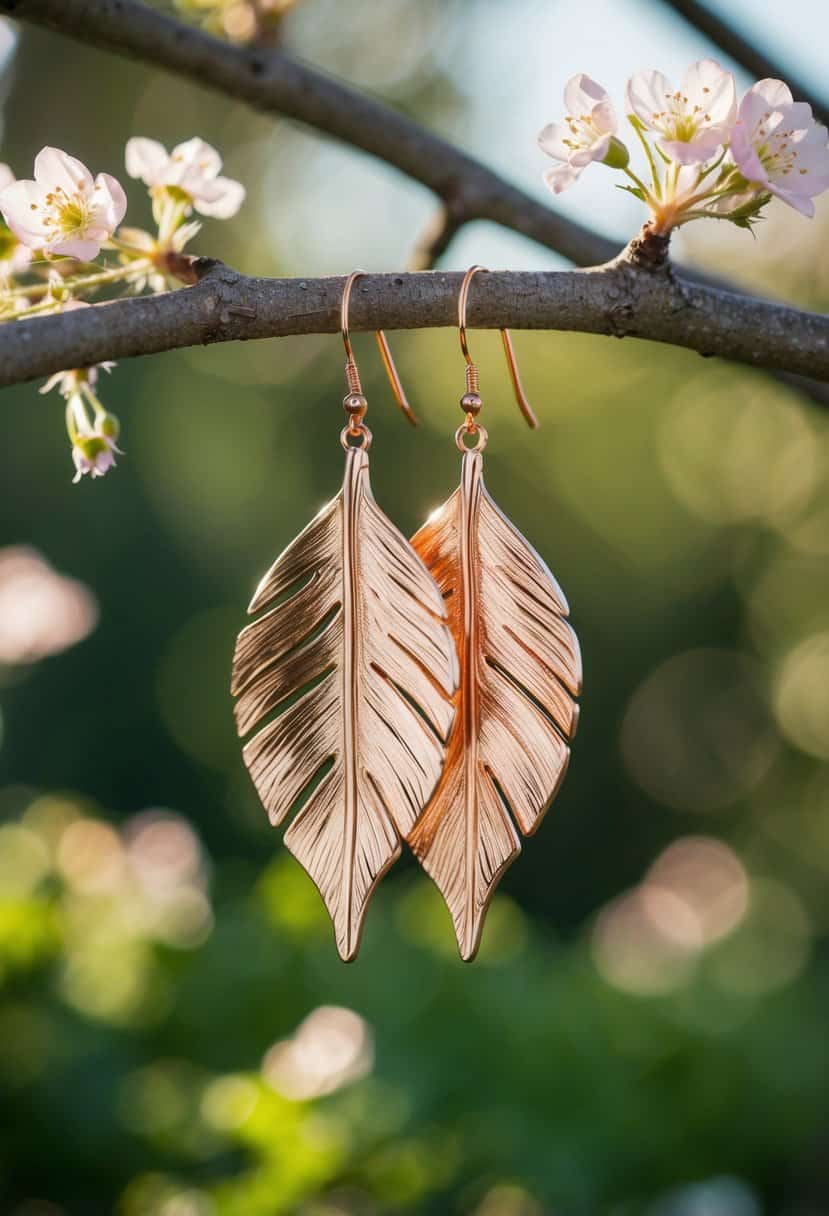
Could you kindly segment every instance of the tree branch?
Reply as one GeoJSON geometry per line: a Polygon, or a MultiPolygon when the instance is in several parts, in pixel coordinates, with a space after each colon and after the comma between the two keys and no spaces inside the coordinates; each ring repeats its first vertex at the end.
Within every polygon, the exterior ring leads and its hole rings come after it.
{"type": "MultiPolygon", "coordinates": [[[[679,280],[668,270],[646,271],[621,258],[595,270],[539,273],[500,272],[479,276],[469,306],[470,326],[561,330],[652,339],[762,367],[772,367],[829,381],[829,318],[679,280]]],[[[200,344],[298,334],[338,332],[343,279],[274,279],[246,277],[219,263],[201,259],[192,264],[197,284],[169,294],[126,299],[57,315],[12,322],[0,328],[0,386],[38,378],[66,368],[200,344]]],[[[350,322],[353,330],[420,328],[455,325],[461,273],[428,273],[366,276],[355,285],[350,322]]]]}
{"type": "MultiPolygon", "coordinates": [[[[33,22],[90,44],[146,61],[262,110],[290,117],[379,158],[433,190],[443,204],[436,224],[422,237],[414,258],[421,267],[433,261],[463,224],[473,219],[487,219],[527,236],[585,267],[605,261],[615,252],[616,244],[533,199],[447,142],[389,108],[277,52],[233,47],[132,0],[0,0],[0,13],[33,22]]],[[[825,319],[731,293],[720,282],[689,271],[673,281],[667,271],[657,276],[634,266],[632,246],[612,267],[598,267],[592,280],[569,276],[496,276],[499,283],[513,283],[515,294],[502,290],[503,316],[480,316],[477,323],[559,328],[651,338],[768,367],[823,406],[829,405],[829,390],[809,376],[826,379],[825,319]],[[528,283],[545,284],[542,294],[527,298],[528,283]]],[[[246,279],[225,268],[211,272],[200,286],[164,297],[119,302],[66,316],[15,322],[0,329],[1,383],[8,384],[72,366],[203,342],[333,329],[337,303],[326,294],[320,310],[309,315],[300,302],[337,280],[310,282],[246,279]]],[[[387,289],[374,298],[369,324],[395,326],[450,324],[454,303],[438,285],[449,280],[427,276],[428,288],[414,287],[412,277],[388,278],[387,284],[409,284],[406,296],[387,289]],[[383,314],[379,305],[397,307],[397,313],[383,314]],[[425,298],[438,312],[421,307],[425,298]]],[[[486,300],[492,284],[475,294],[486,300]]]]}
{"type": "Polygon", "coordinates": [[[731,24],[724,20],[699,0],[663,0],[667,5],[675,11],[689,24],[703,34],[751,74],[761,79],[769,77],[783,79],[791,88],[796,99],[810,103],[816,118],[825,125],[829,120],[829,107],[822,101],[800,80],[793,78],[791,71],[763,52],[731,24]]]}
{"type": "Polygon", "coordinates": [[[619,244],[559,214],[501,179],[498,175],[404,115],[278,52],[232,46],[132,0],[0,0],[0,13],[34,23],[91,45],[148,62],[263,111],[286,116],[377,157],[432,190],[456,215],[461,213],[465,220],[486,219],[520,233],[556,251],[577,265],[586,266],[606,261],[618,251],[619,244]]]}

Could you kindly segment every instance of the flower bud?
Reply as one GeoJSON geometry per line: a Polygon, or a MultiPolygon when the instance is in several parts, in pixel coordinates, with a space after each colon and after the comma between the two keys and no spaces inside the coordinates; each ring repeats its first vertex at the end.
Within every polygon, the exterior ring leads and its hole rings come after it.
{"type": "Polygon", "coordinates": [[[629,162],[629,152],[625,144],[615,136],[612,135],[607,153],[603,159],[602,163],[614,169],[625,169],[629,162]]]}
{"type": "Polygon", "coordinates": [[[75,484],[85,475],[89,474],[93,479],[104,475],[115,464],[114,451],[117,451],[114,442],[98,432],[75,435],[72,448],[72,456],[76,471],[74,479],[75,484]]]}
{"type": "Polygon", "coordinates": [[[120,433],[120,423],[118,419],[114,414],[107,412],[100,416],[96,420],[96,428],[99,433],[107,439],[116,442],[120,433]]]}

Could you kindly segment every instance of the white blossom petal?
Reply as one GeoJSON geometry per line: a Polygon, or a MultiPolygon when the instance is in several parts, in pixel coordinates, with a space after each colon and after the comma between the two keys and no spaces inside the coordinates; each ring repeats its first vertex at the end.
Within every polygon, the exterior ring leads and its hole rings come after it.
{"type": "Polygon", "coordinates": [[[195,210],[206,216],[223,219],[231,218],[238,212],[246,196],[246,190],[241,183],[225,177],[218,177],[211,182],[203,186],[200,193],[195,199],[195,210]]]}
{"type": "Polygon", "coordinates": [[[34,163],[34,178],[37,183],[46,187],[50,191],[58,189],[65,191],[67,195],[71,195],[92,190],[93,186],[92,174],[82,162],[59,149],[47,146],[38,153],[34,163]]]}
{"type": "Polygon", "coordinates": [[[626,88],[627,109],[642,121],[647,127],[651,127],[653,123],[665,109],[667,96],[672,91],[670,83],[662,72],[653,70],[637,73],[628,80],[626,88]]]}
{"type": "Polygon", "coordinates": [[[570,166],[582,168],[596,161],[601,162],[607,154],[610,146],[612,135],[608,133],[595,139],[593,143],[572,153],[569,159],[570,166]]]}
{"type": "Polygon", "coordinates": [[[546,170],[543,175],[543,179],[552,192],[557,195],[567,189],[577,181],[582,169],[572,167],[569,163],[546,170]]]}
{"type": "Polygon", "coordinates": [[[21,242],[31,248],[39,248],[46,238],[47,228],[47,214],[46,191],[34,181],[17,181],[0,192],[0,209],[8,226],[21,242]]]}
{"type": "MultiPolygon", "coordinates": [[[[199,137],[195,137],[174,147],[171,157],[171,165],[175,166],[177,180],[170,184],[178,184],[184,189],[189,189],[188,182],[194,184],[209,181],[217,177],[222,167],[222,158],[214,148],[199,137]]],[[[197,193],[192,189],[191,193],[197,193]]]]}
{"type": "Polygon", "coordinates": [[[101,240],[94,237],[72,237],[65,239],[59,239],[44,245],[45,252],[56,255],[71,257],[83,262],[93,261],[97,256],[100,250],[101,240]]]}
{"type": "Polygon", "coordinates": [[[726,71],[714,60],[709,58],[698,61],[690,67],[683,78],[682,93],[687,100],[687,106],[693,111],[698,106],[700,111],[710,118],[712,125],[730,127],[736,118],[736,86],[732,73],[726,71]]]}
{"type": "Polygon", "coordinates": [[[127,142],[125,150],[125,159],[126,171],[131,178],[142,180],[149,187],[156,185],[160,180],[161,173],[168,163],[170,158],[164,146],[158,141],[144,137],[132,137],[127,142]]]}
{"type": "Polygon", "coordinates": [[[100,205],[102,209],[102,222],[110,234],[119,226],[124,217],[127,206],[127,201],[125,193],[121,185],[114,176],[104,173],[99,173],[95,179],[95,189],[94,194],[100,201],[100,205]]]}
{"type": "Polygon", "coordinates": [[[571,149],[567,145],[567,141],[572,139],[569,130],[564,124],[556,123],[550,123],[542,129],[538,136],[537,142],[542,150],[554,159],[566,162],[569,158],[571,149]]]}

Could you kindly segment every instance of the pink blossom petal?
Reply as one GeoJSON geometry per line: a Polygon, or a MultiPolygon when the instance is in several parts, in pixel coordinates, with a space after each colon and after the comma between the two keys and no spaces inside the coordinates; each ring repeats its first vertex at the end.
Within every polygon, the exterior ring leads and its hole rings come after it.
{"type": "Polygon", "coordinates": [[[782,81],[772,78],[765,78],[755,83],[748,91],[741,103],[741,109],[748,102],[749,98],[758,99],[761,103],[761,110],[776,110],[783,106],[792,104],[793,98],[790,88],[782,81]]]}
{"type": "Polygon", "coordinates": [[[661,139],[656,142],[663,152],[681,165],[701,164],[710,159],[728,139],[729,132],[721,127],[702,128],[690,141],[661,139]]]}
{"type": "Polygon", "coordinates": [[[766,183],[768,179],[764,168],[754,148],[751,137],[752,133],[750,126],[739,119],[732,132],[730,147],[731,154],[742,175],[750,182],[766,183]]]}
{"type": "Polygon", "coordinates": [[[148,186],[156,185],[160,180],[162,172],[170,159],[164,146],[158,141],[143,137],[132,137],[127,142],[125,150],[125,159],[126,171],[131,178],[142,180],[148,186]]]}
{"type": "Polygon", "coordinates": [[[749,90],[743,98],[738,109],[738,122],[742,124],[752,133],[754,132],[766,113],[774,109],[759,92],[755,91],[755,89],[749,90]]]}
{"type": "Polygon", "coordinates": [[[586,74],[580,73],[570,78],[565,86],[564,97],[566,109],[568,114],[577,118],[588,117],[598,103],[610,103],[609,95],[606,90],[586,74]]]}
{"type": "Polygon", "coordinates": [[[767,185],[767,189],[777,197],[808,218],[812,218],[815,213],[815,206],[810,197],[786,188],[770,180],[767,185]]]}
{"type": "Polygon", "coordinates": [[[204,186],[195,201],[195,209],[203,215],[222,219],[230,218],[238,212],[246,196],[245,188],[239,182],[223,177],[217,177],[214,181],[204,186]]]}
{"type": "Polygon", "coordinates": [[[0,192],[8,186],[14,183],[16,179],[14,174],[8,165],[4,163],[0,163],[0,192]]]}
{"type": "Polygon", "coordinates": [[[59,149],[47,146],[38,153],[34,163],[34,177],[36,182],[51,191],[59,188],[70,194],[92,192],[93,180],[91,173],[82,162],[59,149]]]}
{"type": "Polygon", "coordinates": [[[795,132],[795,138],[806,131],[814,124],[814,119],[811,106],[807,103],[801,102],[794,102],[789,106],[778,109],[779,118],[777,126],[782,126],[795,132]]]}

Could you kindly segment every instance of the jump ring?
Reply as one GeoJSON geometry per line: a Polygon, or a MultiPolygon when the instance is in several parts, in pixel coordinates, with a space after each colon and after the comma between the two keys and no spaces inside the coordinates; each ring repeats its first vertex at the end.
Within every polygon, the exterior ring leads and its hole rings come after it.
{"type": "Polygon", "coordinates": [[[346,451],[353,448],[357,448],[363,450],[368,450],[372,442],[372,434],[369,428],[360,422],[354,430],[349,426],[344,427],[340,434],[340,440],[341,444],[346,451]],[[360,442],[350,442],[355,438],[359,438],[360,442]]]}
{"type": "Polygon", "coordinates": [[[471,430],[465,422],[455,431],[455,443],[460,452],[480,452],[484,450],[487,444],[488,438],[487,430],[482,426],[476,424],[475,428],[471,430]],[[477,442],[472,446],[468,446],[465,441],[465,436],[471,435],[477,435],[477,442]]]}

